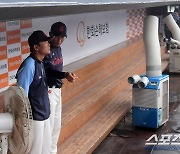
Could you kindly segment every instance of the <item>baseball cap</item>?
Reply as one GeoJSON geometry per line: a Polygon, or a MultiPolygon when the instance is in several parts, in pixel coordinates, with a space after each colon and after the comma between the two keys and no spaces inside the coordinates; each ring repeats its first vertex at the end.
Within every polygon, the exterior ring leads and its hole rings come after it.
{"type": "Polygon", "coordinates": [[[40,42],[48,41],[51,40],[52,37],[48,37],[43,31],[40,30],[36,30],[38,31],[34,31],[29,37],[28,40],[29,46],[33,46],[39,43],[40,42]]]}
{"type": "Polygon", "coordinates": [[[61,22],[58,22],[54,23],[51,27],[51,33],[55,36],[63,36],[67,37],[67,28],[65,24],[61,22]]]}

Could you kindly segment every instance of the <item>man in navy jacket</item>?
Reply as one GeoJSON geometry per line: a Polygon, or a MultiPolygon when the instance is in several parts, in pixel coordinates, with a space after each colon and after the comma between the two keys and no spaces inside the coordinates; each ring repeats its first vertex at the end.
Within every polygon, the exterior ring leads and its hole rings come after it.
{"type": "Polygon", "coordinates": [[[50,45],[48,42],[51,38],[46,36],[42,31],[38,30],[33,32],[28,39],[28,41],[30,48],[30,54],[23,62],[17,72],[16,76],[18,85],[22,87],[25,91],[29,99],[31,105],[33,117],[33,143],[29,154],[50,154],[51,140],[51,135],[49,118],[50,114],[50,104],[48,96],[48,88],[45,71],[42,61],[44,59],[45,55],[50,53],[50,45]]]}

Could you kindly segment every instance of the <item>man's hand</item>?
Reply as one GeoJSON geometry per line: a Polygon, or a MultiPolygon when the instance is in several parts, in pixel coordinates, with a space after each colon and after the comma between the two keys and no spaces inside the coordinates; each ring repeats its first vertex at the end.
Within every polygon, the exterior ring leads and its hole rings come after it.
{"type": "Polygon", "coordinates": [[[73,73],[67,72],[66,72],[65,76],[68,81],[72,83],[76,80],[75,79],[79,78],[73,73]]]}

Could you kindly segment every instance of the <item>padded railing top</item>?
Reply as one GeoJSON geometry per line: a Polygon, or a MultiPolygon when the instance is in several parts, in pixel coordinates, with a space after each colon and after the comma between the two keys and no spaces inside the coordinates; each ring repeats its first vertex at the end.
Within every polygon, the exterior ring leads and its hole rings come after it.
{"type": "Polygon", "coordinates": [[[1,6],[6,6],[8,7],[9,5],[13,6],[11,5],[21,6],[25,5],[26,6],[33,5],[37,6],[38,5],[42,6],[43,5],[95,5],[112,4],[142,4],[149,3],[166,2],[170,2],[179,1],[177,0],[140,0],[136,1],[132,0],[110,0],[112,1],[106,0],[85,0],[87,1],[81,0],[72,0],[68,1],[62,0],[30,0],[1,0],[0,3],[1,6]]]}

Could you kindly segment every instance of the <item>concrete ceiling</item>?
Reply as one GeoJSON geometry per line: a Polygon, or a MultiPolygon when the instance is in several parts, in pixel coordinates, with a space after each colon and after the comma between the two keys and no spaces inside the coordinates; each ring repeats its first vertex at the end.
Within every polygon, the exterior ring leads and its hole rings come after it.
{"type": "Polygon", "coordinates": [[[180,5],[180,1],[178,0],[174,1],[170,1],[156,2],[150,2],[142,3],[144,2],[119,3],[114,3],[94,4],[70,4],[54,3],[43,3],[36,5],[32,3],[26,4],[22,3],[18,4],[4,4],[0,3],[0,21],[10,20],[17,19],[32,18],[50,16],[63,15],[70,14],[74,14],[90,12],[107,11],[111,10],[130,9],[143,8],[154,7],[170,5],[180,5]]]}

